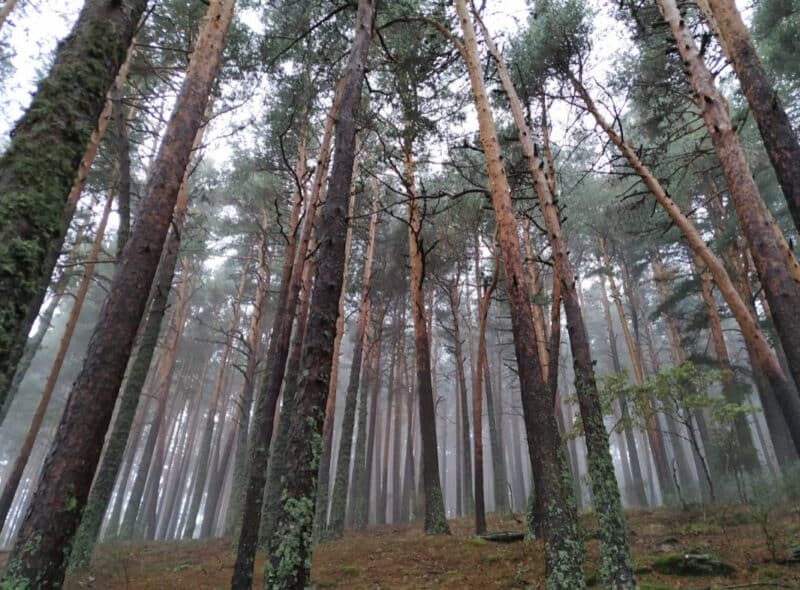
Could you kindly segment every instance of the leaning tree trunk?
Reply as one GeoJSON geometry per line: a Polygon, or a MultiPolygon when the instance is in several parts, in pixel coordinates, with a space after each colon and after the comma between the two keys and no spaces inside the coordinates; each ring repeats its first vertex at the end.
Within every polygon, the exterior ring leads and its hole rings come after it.
{"type": "MultiPolygon", "coordinates": [[[[678,9],[675,0],[657,0],[658,7],[676,42],[679,54],[683,60],[714,149],[720,161],[728,190],[739,220],[742,232],[748,243],[763,288],[773,314],[776,331],[784,348],[795,383],[800,385],[800,315],[796,312],[800,304],[800,283],[797,278],[799,266],[760,195],[748,164],[736,130],[731,122],[726,101],[718,89],[696,46],[692,35],[678,9]]],[[[800,432],[795,430],[800,416],[795,416],[791,427],[796,446],[800,441],[800,432]]],[[[778,400],[786,414],[791,410],[784,395],[779,395],[778,400]]]]}
{"type": "MultiPolygon", "coordinates": [[[[170,293],[179,257],[181,239],[189,199],[188,168],[184,173],[172,218],[173,231],[169,234],[150,295],[149,309],[146,320],[139,330],[138,341],[120,397],[112,428],[96,475],[87,502],[73,545],[70,567],[77,570],[84,569],[89,566],[94,545],[99,535],[102,524],[121,466],[140,398],[158,342],[162,323],[168,309],[170,293]]],[[[206,125],[197,131],[192,149],[199,147],[206,125]]],[[[211,114],[207,105],[206,116],[211,114]]]]}
{"type": "MultiPolygon", "coordinates": [[[[495,60],[503,87],[510,101],[513,118],[519,132],[520,144],[528,164],[545,222],[553,256],[555,274],[560,282],[560,293],[566,314],[576,381],[576,387],[588,452],[589,467],[600,530],[601,556],[601,575],[608,585],[617,588],[634,588],[635,584],[624,516],[612,460],[595,378],[590,346],[576,287],[577,279],[572,268],[565,239],[562,234],[560,216],[544,168],[535,151],[531,132],[525,120],[523,108],[502,58],[484,26],[483,35],[490,52],[495,60]]],[[[554,365],[550,370],[558,373],[554,365]]],[[[557,356],[554,349],[550,355],[557,356]]]]}
{"type": "Polygon", "coordinates": [[[0,531],[4,525],[35,442],[57,383],[58,378],[65,359],[89,289],[97,260],[102,244],[114,197],[114,189],[110,189],[108,193],[100,222],[90,251],[87,257],[82,278],[75,294],[75,299],[43,391],[22,444],[10,471],[6,476],[0,499],[0,531]]]}
{"type": "MultiPolygon", "coordinates": [[[[46,461],[42,478],[2,578],[3,582],[26,584],[32,587],[61,586],[72,538],[81,518],[138,326],[144,313],[150,289],[169,227],[184,171],[189,163],[194,136],[201,123],[220,62],[225,35],[232,18],[234,0],[210,2],[207,20],[202,29],[147,187],[147,194],[101,313],[99,322],[89,344],[85,363],[73,386],[53,447],[46,461]]],[[[56,102],[69,105],[62,94],[56,102]]],[[[37,172],[52,168],[46,165],[37,167],[37,172]]],[[[57,125],[49,125],[48,136],[57,125]]]]}
{"type": "Polygon", "coordinates": [[[425,300],[423,285],[425,264],[421,229],[422,220],[418,206],[414,175],[411,136],[407,132],[404,144],[404,181],[408,196],[408,224],[410,267],[410,290],[416,360],[417,392],[422,440],[422,476],[424,488],[425,503],[424,529],[427,534],[450,534],[447,521],[439,474],[434,402],[431,375],[430,345],[426,319],[425,300]]]}
{"type": "Polygon", "coordinates": [[[537,496],[546,499],[542,528],[544,538],[548,585],[563,588],[582,588],[585,584],[583,573],[584,550],[579,536],[576,511],[571,496],[571,487],[555,420],[553,399],[547,392],[540,361],[520,251],[518,228],[513,212],[509,185],[503,164],[497,133],[483,77],[474,30],[465,0],[454,0],[465,42],[459,48],[466,62],[477,112],[482,145],[487,165],[492,203],[496,219],[498,240],[504,259],[505,284],[511,310],[512,328],[529,451],[537,496]]]}
{"type": "Polygon", "coordinates": [[[0,315],[4,318],[0,332],[0,406],[6,396],[8,387],[24,348],[27,336],[43,301],[74,208],[67,201],[92,133],[107,102],[106,96],[124,63],[138,24],[147,4],[147,0],[94,0],[86,2],[69,36],[59,44],[54,62],[46,78],[41,81],[30,106],[13,130],[11,143],[0,159],[0,315]]]}
{"type": "Polygon", "coordinates": [[[597,123],[625,158],[657,201],[682,233],[693,252],[703,260],[742,331],[742,335],[753,354],[757,364],[769,382],[781,407],[784,411],[796,450],[800,448],[800,415],[791,411],[792,398],[795,394],[793,388],[766,339],[759,325],[752,316],[746,303],[737,290],[722,262],[708,246],[699,232],[690,219],[682,212],[647,166],[643,163],[634,150],[600,113],[593,100],[579,80],[570,72],[570,79],[575,90],[580,96],[597,123]]]}
{"type": "Polygon", "coordinates": [[[311,307],[303,353],[303,366],[294,405],[287,451],[287,469],[283,508],[276,533],[270,541],[266,583],[270,587],[302,590],[308,582],[315,505],[316,481],[326,400],[329,390],[329,380],[342,282],[347,224],[346,212],[355,158],[356,118],[360,105],[367,55],[374,28],[375,0],[359,0],[355,34],[349,58],[343,75],[341,105],[337,122],[333,165],[328,190],[319,225],[317,259],[311,307]]]}
{"type": "Polygon", "coordinates": [[[695,3],[701,10],[715,36],[735,71],[759,129],[766,150],[778,179],[796,228],[800,231],[800,143],[777,93],[757,53],[747,27],[733,0],[699,0],[695,3]]]}

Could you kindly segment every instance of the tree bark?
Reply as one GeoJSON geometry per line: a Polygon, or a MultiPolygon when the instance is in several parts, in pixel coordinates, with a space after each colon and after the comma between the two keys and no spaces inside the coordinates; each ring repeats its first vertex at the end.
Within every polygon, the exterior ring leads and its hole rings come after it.
{"type": "MultiPolygon", "coordinates": [[[[750,313],[747,305],[731,280],[722,262],[706,244],[696,227],[671,198],[658,180],[641,161],[634,150],[611,126],[602,116],[587,91],[575,76],[570,74],[571,82],[597,123],[606,133],[611,141],[623,155],[645,185],[682,233],[693,252],[703,260],[742,331],[743,336],[757,363],[773,389],[783,411],[789,410],[793,394],[793,389],[758,324],[750,313]]],[[[796,450],[800,448],[800,416],[788,412],[786,415],[796,450]]]]}
{"type": "Polygon", "coordinates": [[[35,442],[39,432],[53,393],[83,307],[91,282],[98,256],[100,252],[115,193],[113,187],[107,193],[104,209],[90,250],[88,254],[79,286],[75,295],[75,299],[46,382],[25,437],[12,466],[6,477],[0,497],[0,531],[4,525],[35,442]]]}
{"type": "MultiPolygon", "coordinates": [[[[168,230],[184,171],[189,163],[192,142],[200,125],[221,58],[221,51],[233,11],[233,0],[211,1],[207,20],[203,27],[148,183],[147,196],[111,285],[111,289],[88,347],[85,363],[73,387],[52,449],[46,461],[42,478],[2,578],[3,583],[26,583],[33,587],[61,586],[72,539],[83,511],[139,323],[144,313],[150,289],[168,230]]],[[[55,101],[76,109],[76,101],[67,101],[62,94],[55,101]]],[[[48,141],[52,141],[52,130],[59,125],[47,125],[48,141]]],[[[34,166],[37,174],[54,166],[34,166]]],[[[120,39],[121,31],[111,31],[109,36],[120,39]]],[[[17,131],[24,137],[26,122],[17,131]]],[[[10,152],[18,150],[16,140],[10,152]]]]}
{"type": "Polygon", "coordinates": [[[355,158],[356,120],[360,105],[367,55],[374,28],[375,0],[359,0],[354,39],[342,79],[341,107],[337,121],[333,164],[327,196],[322,212],[317,238],[319,244],[308,326],[303,348],[303,366],[294,405],[287,452],[287,468],[286,490],[282,500],[283,508],[276,533],[271,540],[265,584],[271,587],[302,590],[308,581],[315,504],[316,483],[326,400],[329,390],[329,380],[342,283],[347,224],[346,211],[355,158]]]}
{"type": "MultiPolygon", "coordinates": [[[[179,256],[181,239],[189,198],[188,168],[184,173],[172,217],[173,230],[169,234],[158,268],[157,274],[149,296],[150,302],[147,318],[139,330],[138,343],[128,369],[124,388],[121,393],[115,418],[100,465],[97,471],[73,545],[70,567],[77,570],[86,569],[89,565],[94,544],[98,537],[107,506],[110,501],[120,469],[141,395],[157,345],[162,323],[169,305],[169,297],[179,256]]],[[[197,149],[206,126],[197,131],[192,149],[197,149]]],[[[207,105],[206,116],[210,116],[210,109],[207,105]]]]}
{"type": "Polygon", "coordinates": [[[553,398],[547,393],[540,360],[521,257],[517,223],[514,216],[508,182],[503,164],[495,125],[488,99],[473,26],[465,0],[454,0],[465,42],[459,47],[466,63],[478,117],[481,141],[487,165],[492,203],[495,212],[498,241],[503,255],[505,283],[511,309],[512,328],[528,446],[538,496],[547,500],[542,529],[545,543],[545,556],[548,584],[560,588],[580,588],[586,585],[582,570],[584,552],[578,531],[576,511],[571,496],[571,488],[555,422],[553,398]]]}
{"type": "Polygon", "coordinates": [[[59,44],[53,64],[47,76],[40,82],[30,106],[11,133],[12,141],[0,160],[0,311],[3,321],[0,331],[0,406],[4,400],[31,327],[42,303],[74,209],[69,196],[95,125],[107,125],[108,112],[101,118],[108,92],[121,70],[138,24],[147,4],[146,0],[91,0],[86,2],[69,36],[59,44]]]}
{"type": "MultiPolygon", "coordinates": [[[[800,302],[799,266],[760,195],[750,170],[736,130],[731,123],[725,99],[716,87],[712,76],[702,59],[696,46],[691,32],[686,26],[674,0],[657,0],[658,7],[676,42],[679,53],[684,63],[713,146],[722,166],[723,175],[743,233],[749,245],[761,283],[773,314],[776,331],[784,348],[795,384],[800,384],[800,315],[796,313],[800,302]]],[[[790,419],[790,428],[797,447],[800,442],[800,414],[790,419]]],[[[782,393],[777,397],[785,413],[791,411],[786,394],[782,393]]]]}
{"type": "MultiPolygon", "coordinates": [[[[562,233],[559,212],[546,175],[543,170],[544,164],[536,155],[530,130],[526,122],[522,106],[504,62],[482,22],[478,19],[483,29],[483,36],[496,63],[503,87],[510,101],[512,113],[519,134],[520,144],[527,161],[546,226],[553,257],[554,271],[560,282],[560,296],[564,305],[573,359],[577,393],[586,440],[593,493],[600,527],[601,556],[601,575],[608,585],[617,588],[634,588],[635,584],[625,521],[611,455],[596,383],[589,341],[576,288],[577,279],[569,259],[567,245],[562,233]]],[[[550,369],[557,374],[557,368],[550,369]]]]}
{"type": "Polygon", "coordinates": [[[698,0],[697,4],[733,67],[757,124],[766,150],[775,171],[796,228],[800,231],[800,143],[776,91],[757,53],[749,32],[733,0],[698,0]]]}
{"type": "Polygon", "coordinates": [[[431,374],[430,344],[426,318],[425,299],[423,283],[425,266],[422,230],[422,220],[417,203],[418,197],[415,186],[413,155],[413,135],[409,133],[407,127],[404,143],[404,182],[408,197],[408,225],[410,272],[410,289],[416,363],[417,391],[419,410],[420,429],[422,437],[422,478],[424,489],[424,530],[426,534],[451,534],[447,521],[439,475],[435,412],[431,374]]]}

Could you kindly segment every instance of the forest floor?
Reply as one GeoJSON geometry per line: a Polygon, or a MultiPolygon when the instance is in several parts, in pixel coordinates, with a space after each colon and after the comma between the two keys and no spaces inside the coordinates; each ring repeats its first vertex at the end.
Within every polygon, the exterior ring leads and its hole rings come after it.
{"type": "MultiPolygon", "coordinates": [[[[790,559],[800,557],[800,510],[797,506],[761,511],[743,506],[720,506],[709,512],[699,507],[683,510],[679,508],[628,511],[630,538],[640,589],[800,588],[800,561],[790,559]],[[687,553],[707,555],[735,568],[726,575],[685,576],[664,574],[658,571],[687,553]]],[[[544,564],[540,542],[529,541],[501,544],[473,538],[471,519],[451,520],[452,536],[431,538],[422,534],[420,524],[376,527],[318,547],[314,553],[312,578],[316,588],[366,589],[491,588],[543,589],[544,564]]],[[[69,576],[65,589],[137,590],[142,589],[192,590],[228,588],[233,562],[228,538],[185,542],[109,543],[99,547],[91,571],[69,576]]],[[[590,514],[581,517],[588,541],[586,573],[589,586],[603,587],[597,579],[598,553],[595,518],[590,514]]],[[[521,517],[488,515],[490,531],[522,530],[521,517]]],[[[264,555],[260,555],[254,587],[261,588],[264,555]]]]}

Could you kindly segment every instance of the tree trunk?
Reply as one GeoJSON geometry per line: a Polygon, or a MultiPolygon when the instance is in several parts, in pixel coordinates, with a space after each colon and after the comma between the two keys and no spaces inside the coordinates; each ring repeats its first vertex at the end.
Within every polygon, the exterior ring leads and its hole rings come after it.
{"type": "Polygon", "coordinates": [[[538,497],[546,498],[546,508],[542,527],[545,544],[545,557],[548,583],[555,587],[579,588],[585,585],[582,569],[584,553],[579,536],[575,509],[568,480],[564,475],[566,468],[555,421],[553,399],[546,391],[546,385],[538,355],[538,348],[520,252],[518,230],[512,207],[510,190],[504,168],[495,126],[483,78],[483,69],[479,63],[477,43],[472,23],[465,0],[454,0],[464,37],[464,43],[460,50],[466,62],[477,112],[482,145],[487,165],[492,203],[495,212],[498,240],[504,259],[505,285],[509,300],[522,403],[525,420],[528,447],[538,497]]]}
{"type": "MultiPolygon", "coordinates": [[[[107,96],[124,63],[140,19],[147,5],[147,0],[94,0],[85,4],[69,36],[59,44],[53,64],[46,78],[41,81],[28,109],[11,133],[12,141],[0,159],[0,309],[0,314],[4,319],[0,334],[0,406],[6,397],[11,379],[24,349],[28,334],[42,303],[74,209],[69,197],[77,172],[80,176],[81,159],[90,143],[95,144],[92,132],[96,125],[107,125],[108,112],[101,118],[107,96]]],[[[13,7],[7,0],[3,10],[13,7]]]]}
{"type": "Polygon", "coordinates": [[[398,324],[398,313],[395,305],[395,317],[392,328],[394,332],[394,339],[390,351],[389,379],[388,379],[385,417],[383,431],[382,459],[381,464],[380,481],[376,504],[376,519],[378,525],[386,524],[388,520],[387,510],[388,504],[388,490],[390,458],[392,408],[395,403],[396,388],[396,370],[398,350],[400,339],[400,328],[398,324]]]}
{"type": "MultiPolygon", "coordinates": [[[[559,212],[541,162],[535,152],[530,130],[525,120],[522,106],[504,62],[487,31],[483,26],[484,39],[497,64],[500,77],[510,102],[515,124],[519,132],[520,143],[528,164],[545,222],[553,256],[554,271],[560,282],[560,294],[564,305],[573,359],[577,393],[586,441],[593,494],[599,521],[601,549],[601,575],[607,584],[616,588],[634,588],[635,584],[625,521],[611,455],[596,383],[589,341],[576,288],[577,279],[569,259],[567,245],[562,233],[559,212]]],[[[556,374],[558,369],[550,367],[556,374]]],[[[557,355],[554,349],[550,354],[557,355]]]]}
{"type": "MultiPolygon", "coordinates": [[[[408,206],[408,224],[410,271],[410,289],[416,363],[417,393],[419,408],[420,431],[422,436],[421,454],[422,458],[422,479],[424,487],[424,530],[426,534],[450,534],[447,521],[439,475],[435,412],[431,374],[430,344],[426,318],[425,299],[423,284],[425,264],[422,231],[422,220],[418,206],[415,184],[413,156],[413,137],[406,126],[404,145],[404,184],[409,197],[408,206]]],[[[467,396],[464,388],[463,397],[467,396]]]]}
{"type": "Polygon", "coordinates": [[[698,0],[697,4],[735,71],[759,129],[764,145],[778,179],[796,228],[800,231],[800,143],[783,106],[759,58],[747,27],[733,0],[698,0]]]}
{"type": "Polygon", "coordinates": [[[269,257],[267,237],[267,218],[266,211],[262,211],[259,229],[259,242],[256,271],[256,290],[253,302],[253,313],[250,319],[247,341],[247,357],[242,388],[236,407],[236,448],[232,478],[233,487],[226,515],[225,534],[232,534],[241,515],[244,499],[248,435],[250,415],[255,387],[257,368],[261,357],[263,328],[266,315],[267,294],[270,280],[269,257]]]}
{"type": "MultiPolygon", "coordinates": [[[[481,293],[480,283],[476,281],[476,289],[478,297],[478,348],[476,360],[475,378],[472,384],[473,392],[473,420],[475,471],[474,485],[475,491],[475,527],[476,535],[486,534],[486,525],[483,468],[483,435],[482,428],[483,420],[482,411],[483,407],[482,376],[485,370],[486,350],[486,323],[492,295],[497,286],[499,275],[499,264],[495,247],[492,281],[486,287],[485,292],[481,293]]],[[[476,278],[480,275],[480,269],[476,266],[475,270],[476,278]]]]}
{"type": "MultiPolygon", "coordinates": [[[[32,586],[60,586],[70,545],[86,501],[139,323],[143,316],[184,172],[190,160],[192,142],[200,125],[221,58],[221,51],[233,11],[234,0],[211,1],[207,21],[203,27],[148,183],[147,195],[117,271],[97,326],[89,344],[85,363],[73,386],[52,450],[46,462],[42,478],[3,576],[3,582],[26,583],[32,586]]],[[[73,115],[76,104],[60,95],[55,103],[67,105],[73,115]]],[[[52,130],[59,125],[47,125],[48,141],[53,141],[52,130]]],[[[43,165],[30,167],[37,170],[53,168],[43,165]]],[[[115,31],[111,37],[121,38],[120,31],[115,31]]],[[[24,122],[17,138],[24,136],[24,122]]],[[[18,149],[16,139],[10,151],[18,149]]]]}
{"type": "MultiPolygon", "coordinates": [[[[368,325],[365,334],[365,338],[368,348],[364,372],[364,382],[361,388],[358,411],[358,431],[356,443],[355,462],[350,496],[352,504],[353,525],[356,530],[363,530],[367,525],[369,513],[369,478],[371,474],[368,468],[368,458],[371,454],[371,448],[368,452],[367,445],[372,446],[374,433],[374,419],[370,418],[371,432],[367,432],[367,417],[369,406],[372,405],[371,417],[375,415],[377,396],[375,389],[378,368],[374,365],[375,359],[380,357],[381,336],[386,307],[382,301],[378,305],[373,317],[374,327],[371,335],[368,325]],[[369,399],[373,400],[371,405],[369,399]]],[[[364,276],[362,289],[366,288],[363,296],[369,299],[371,272],[374,255],[376,230],[378,219],[378,181],[373,178],[372,186],[373,194],[373,209],[370,219],[364,276]],[[371,270],[368,277],[367,267],[371,270]]]]}
{"type": "MultiPolygon", "coordinates": [[[[647,506],[647,499],[635,437],[631,426],[625,426],[624,433],[629,458],[627,459],[630,465],[635,504],[642,507],[647,506]]],[[[602,295],[602,303],[607,326],[609,340],[612,359],[612,366],[615,373],[620,373],[622,369],[617,344],[616,336],[612,320],[604,276],[600,274],[600,280],[602,295]]],[[[621,417],[625,423],[630,422],[630,415],[628,407],[627,396],[621,395],[619,401],[621,417]]]]}
{"type": "MultiPolygon", "coordinates": [[[[674,0],[656,0],[660,11],[675,39],[679,53],[684,62],[712,143],[722,166],[723,175],[743,233],[749,245],[761,283],[773,314],[776,331],[784,348],[795,383],[800,385],[800,316],[797,312],[800,300],[799,266],[759,193],[749,167],[736,130],[731,123],[725,99],[716,87],[714,80],[698,52],[691,31],[687,28],[674,0]]],[[[790,426],[796,446],[800,445],[800,434],[797,430],[800,414],[791,418],[790,426]]],[[[786,414],[791,410],[785,394],[781,393],[777,398],[786,414]]]]}
{"type": "MultiPolygon", "coordinates": [[[[241,272],[238,288],[232,303],[230,320],[225,335],[225,340],[218,363],[204,426],[202,430],[203,436],[200,443],[195,486],[189,505],[188,521],[186,535],[191,539],[195,533],[196,522],[206,485],[209,467],[213,464],[211,451],[212,441],[218,447],[221,430],[224,426],[224,420],[225,408],[219,409],[219,401],[231,351],[233,347],[234,337],[239,325],[239,318],[240,306],[247,283],[247,272],[241,272]],[[219,411],[219,420],[215,419],[219,411]]],[[[249,259],[251,247],[247,246],[247,258],[249,259]]]]}
{"type": "Polygon", "coordinates": [[[104,209],[91,249],[88,254],[83,273],[68,320],[41,396],[22,444],[11,468],[6,477],[0,498],[0,531],[5,524],[6,519],[46,413],[83,307],[84,302],[90,286],[95,267],[101,248],[114,196],[114,189],[110,189],[107,193],[104,209]]]}
{"type": "Polygon", "coordinates": [[[0,31],[17,3],[18,0],[6,0],[3,5],[0,9],[0,31]]]}
{"type": "MultiPolygon", "coordinates": [[[[232,590],[250,588],[258,539],[269,455],[269,447],[274,428],[276,408],[285,374],[292,330],[302,278],[317,213],[321,203],[326,202],[324,181],[328,172],[333,125],[344,101],[341,81],[336,90],[327,119],[320,150],[320,161],[315,173],[311,193],[308,197],[301,233],[298,240],[289,243],[284,254],[285,259],[277,305],[277,311],[267,353],[266,376],[256,400],[254,411],[253,436],[249,444],[248,476],[242,521],[232,582],[232,590]]],[[[297,168],[305,171],[305,153],[298,160],[297,168]]],[[[306,176],[303,171],[297,178],[306,176]]]]}
{"type": "MultiPolygon", "coordinates": [[[[448,287],[448,294],[453,318],[455,366],[457,376],[458,398],[457,407],[460,439],[458,447],[460,451],[458,455],[459,466],[457,472],[460,481],[458,482],[462,492],[458,504],[458,514],[472,514],[475,509],[475,505],[472,487],[473,483],[472,458],[470,438],[469,413],[467,401],[467,388],[464,367],[464,359],[462,341],[460,330],[460,298],[458,290],[458,274],[448,287]]],[[[473,382],[476,381],[473,368],[473,382]]]]}
{"type": "MultiPolygon", "coordinates": [[[[276,587],[301,590],[308,582],[315,503],[316,482],[326,399],[328,394],[339,299],[341,292],[347,228],[346,210],[355,158],[356,118],[360,105],[367,53],[374,28],[375,0],[359,0],[355,34],[342,81],[341,107],[337,121],[334,159],[328,192],[319,224],[317,260],[308,326],[303,348],[303,367],[294,406],[287,452],[287,468],[286,490],[282,499],[283,509],[276,534],[271,538],[266,584],[276,587]]],[[[233,588],[250,588],[246,585],[234,584],[233,588]]]]}
{"type": "MultiPolygon", "coordinates": [[[[332,365],[323,431],[322,449],[318,479],[318,484],[314,528],[315,526],[314,538],[319,539],[327,528],[330,499],[330,478],[331,462],[333,451],[333,425],[335,414],[338,384],[338,374],[341,344],[344,333],[344,309],[347,287],[347,273],[350,260],[352,236],[352,225],[348,223],[345,245],[345,258],[343,266],[342,290],[340,296],[332,365]]],[[[348,207],[348,219],[352,219],[355,203],[355,188],[352,184],[348,207]]],[[[357,159],[354,165],[354,179],[358,164],[357,159]]],[[[355,147],[359,147],[357,138],[355,147]]]]}
{"type": "MultiPolygon", "coordinates": [[[[138,343],[128,370],[124,388],[121,393],[116,414],[100,465],[97,471],[73,545],[70,567],[76,570],[86,569],[89,565],[94,545],[99,533],[120,469],[141,395],[158,342],[162,323],[169,305],[169,297],[179,256],[181,239],[189,198],[189,172],[187,167],[181,183],[172,217],[173,228],[168,237],[158,268],[157,274],[149,296],[150,300],[147,318],[139,330],[138,343]]],[[[196,149],[200,143],[206,126],[204,125],[196,133],[192,148],[196,149]]],[[[206,105],[206,121],[210,115],[210,106],[206,105]]],[[[183,271],[189,272],[187,265],[183,271]]]]}

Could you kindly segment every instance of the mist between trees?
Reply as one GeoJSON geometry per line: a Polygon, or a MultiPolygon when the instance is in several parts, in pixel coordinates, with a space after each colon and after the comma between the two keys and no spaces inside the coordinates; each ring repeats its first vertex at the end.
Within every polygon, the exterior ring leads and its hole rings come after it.
{"type": "MultiPolygon", "coordinates": [[[[235,557],[231,588],[251,588],[257,551],[266,551],[265,588],[301,588],[309,584],[312,549],[354,530],[413,521],[429,535],[449,535],[453,518],[474,517],[475,535],[491,533],[486,513],[517,513],[529,535],[543,540],[547,588],[582,588],[586,550],[578,513],[597,514],[600,580],[610,588],[636,588],[626,509],[752,504],[762,488],[796,479],[800,436],[800,271],[794,250],[800,219],[799,79],[787,63],[800,57],[791,29],[800,5],[763,0],[743,17],[732,0],[587,2],[583,0],[541,0],[517,9],[439,2],[163,2],[87,0],[52,56],[40,65],[41,78],[0,159],[0,436],[2,545],[10,550],[0,588],[53,588],[90,567],[97,543],[225,537],[235,557]],[[622,36],[618,51],[596,48],[611,33],[622,36]],[[509,15],[521,20],[515,30],[492,30],[509,15]]],[[[43,8],[32,2],[7,0],[0,8],[0,92],[10,101],[15,60],[9,27],[30,23],[43,8]]]]}

